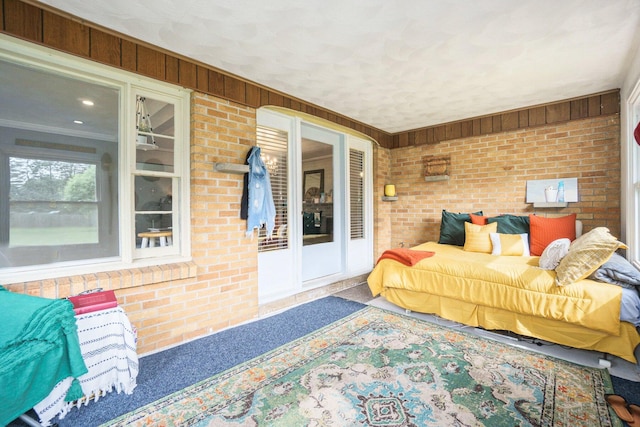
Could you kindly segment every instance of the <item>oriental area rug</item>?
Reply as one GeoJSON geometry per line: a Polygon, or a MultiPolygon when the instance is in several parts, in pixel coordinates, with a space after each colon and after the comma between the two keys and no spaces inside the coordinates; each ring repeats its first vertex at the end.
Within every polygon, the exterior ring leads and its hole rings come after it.
{"type": "Polygon", "coordinates": [[[373,307],[368,307],[297,340],[113,420],[105,425],[116,426],[358,426],[568,426],[622,426],[621,422],[608,407],[604,395],[613,392],[608,371],[585,367],[409,317],[373,307]]]}

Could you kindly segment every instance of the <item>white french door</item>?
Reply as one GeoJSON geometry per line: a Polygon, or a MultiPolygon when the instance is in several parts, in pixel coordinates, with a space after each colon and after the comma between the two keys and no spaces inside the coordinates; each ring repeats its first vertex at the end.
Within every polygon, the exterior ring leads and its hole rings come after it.
{"type": "Polygon", "coordinates": [[[301,176],[302,187],[298,192],[302,197],[302,227],[301,232],[302,238],[301,281],[305,283],[324,277],[339,273],[343,270],[344,248],[342,226],[344,216],[343,195],[343,175],[341,157],[344,144],[344,136],[336,132],[303,122],[300,126],[301,136],[301,176]]]}
{"type": "Polygon", "coordinates": [[[295,186],[292,179],[297,168],[296,163],[290,161],[295,153],[293,142],[297,133],[295,129],[295,123],[288,117],[272,113],[268,111],[260,110],[256,113],[258,117],[257,136],[257,144],[261,149],[261,155],[267,166],[271,165],[269,172],[276,214],[276,223],[273,237],[268,240],[264,229],[260,230],[258,236],[258,273],[259,281],[258,294],[260,303],[278,299],[294,292],[298,281],[298,271],[291,267],[298,263],[299,256],[298,251],[295,247],[297,219],[291,214],[294,207],[295,199],[294,194],[295,186]]]}
{"type": "Polygon", "coordinates": [[[292,116],[263,108],[257,113],[257,145],[261,147],[261,155],[269,170],[276,213],[276,228],[273,236],[268,239],[263,229],[259,234],[258,272],[259,304],[266,303],[347,278],[351,275],[366,273],[373,267],[372,147],[369,141],[292,116]]]}

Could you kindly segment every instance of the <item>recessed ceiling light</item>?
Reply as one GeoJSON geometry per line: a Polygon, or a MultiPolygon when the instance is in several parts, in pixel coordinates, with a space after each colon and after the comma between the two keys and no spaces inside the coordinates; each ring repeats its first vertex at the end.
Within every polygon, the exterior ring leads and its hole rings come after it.
{"type": "Polygon", "coordinates": [[[74,120],[73,122],[76,124],[83,124],[83,121],[79,120],[74,120]]]}
{"type": "Polygon", "coordinates": [[[89,106],[93,106],[94,104],[94,102],[90,100],[84,100],[81,102],[85,105],[89,106]]]}

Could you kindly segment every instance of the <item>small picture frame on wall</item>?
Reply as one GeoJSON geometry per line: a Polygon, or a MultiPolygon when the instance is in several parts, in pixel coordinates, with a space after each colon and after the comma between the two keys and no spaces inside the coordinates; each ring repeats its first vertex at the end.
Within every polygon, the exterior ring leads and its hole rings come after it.
{"type": "Polygon", "coordinates": [[[577,178],[558,178],[556,179],[534,180],[527,181],[526,188],[526,203],[557,203],[578,202],[578,187],[577,178]]]}

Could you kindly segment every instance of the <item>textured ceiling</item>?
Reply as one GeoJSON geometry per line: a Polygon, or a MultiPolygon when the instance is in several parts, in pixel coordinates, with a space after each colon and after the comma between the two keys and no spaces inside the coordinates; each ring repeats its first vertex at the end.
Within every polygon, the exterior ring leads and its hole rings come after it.
{"type": "Polygon", "coordinates": [[[46,0],[41,2],[116,31],[194,59],[389,132],[396,132],[585,95],[621,87],[630,61],[640,46],[640,0],[332,0],[312,1],[290,0],[100,0],[46,0]]]}

